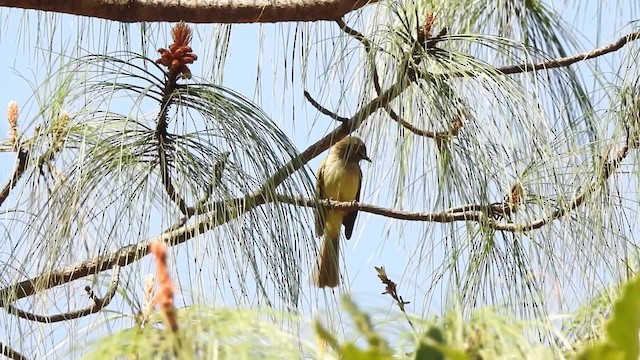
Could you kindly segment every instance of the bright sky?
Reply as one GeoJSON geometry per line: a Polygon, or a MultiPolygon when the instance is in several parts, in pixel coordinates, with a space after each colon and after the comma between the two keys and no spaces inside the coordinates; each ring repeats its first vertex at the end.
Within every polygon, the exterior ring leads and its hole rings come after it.
{"type": "MultiPolygon", "coordinates": [[[[314,290],[309,281],[310,268],[303,269],[300,307],[308,320],[314,315],[326,316],[339,321],[335,307],[339,292],[349,292],[365,308],[396,312],[395,306],[389,297],[381,295],[384,287],[377,278],[374,266],[385,266],[390,278],[399,283],[399,292],[411,303],[406,310],[421,316],[439,314],[446,309],[446,281],[431,287],[433,272],[443,261],[443,253],[439,241],[449,225],[434,225],[426,235],[421,225],[386,221],[383,217],[360,213],[353,238],[348,242],[343,242],[341,268],[346,284],[334,293],[314,290]],[[432,240],[427,244],[420,244],[425,238],[432,240]]],[[[231,33],[229,55],[224,65],[224,85],[256,101],[290,138],[300,152],[338,125],[320,114],[303,99],[302,91],[306,89],[326,107],[346,116],[353,113],[357,103],[358,83],[349,85],[350,93],[342,100],[339,94],[340,82],[336,77],[328,88],[327,80],[320,75],[333,54],[310,53],[308,84],[300,84],[299,53],[296,49],[296,62],[292,66],[291,57],[296,24],[234,26],[231,33]],[[285,59],[287,63],[286,73],[281,65],[285,59]],[[294,71],[293,85],[291,79],[292,67],[294,71]]],[[[69,16],[46,16],[47,20],[39,19],[37,13],[3,9],[0,15],[0,47],[3,55],[0,59],[0,67],[4,72],[4,86],[0,87],[0,107],[12,100],[18,100],[22,110],[20,120],[22,124],[33,118],[38,110],[29,81],[37,83],[45,77],[43,53],[34,51],[35,46],[48,47],[49,38],[54,32],[53,51],[60,51],[60,44],[75,44],[80,33],[84,36],[83,49],[106,52],[124,49],[119,25],[102,21],[89,22],[69,16]],[[38,25],[43,35],[36,39],[38,25]]],[[[234,306],[237,288],[225,288],[196,282],[207,278],[206,271],[215,271],[215,265],[202,266],[202,272],[195,272],[191,264],[192,255],[204,253],[211,259],[211,243],[194,241],[188,245],[181,245],[174,254],[177,274],[184,277],[180,285],[186,293],[178,296],[178,305],[187,304],[200,293],[211,306],[234,306]],[[179,303],[184,295],[185,303],[179,303]]],[[[606,6],[599,22],[594,14],[595,2],[590,1],[586,16],[574,19],[575,13],[569,5],[564,12],[566,21],[575,25],[579,32],[592,39],[592,34],[600,34],[596,42],[602,44],[616,39],[629,29],[630,13],[625,7],[606,6]]],[[[374,162],[363,166],[366,181],[361,201],[391,207],[389,196],[391,173],[389,156],[385,156],[385,144],[369,144],[374,162]]],[[[56,342],[47,338],[52,330],[52,339],[63,339],[68,331],[81,332],[83,327],[107,316],[95,315],[71,327],[38,325],[36,334],[25,334],[25,349],[32,342],[44,341],[44,347],[50,350],[56,342]]],[[[209,27],[198,26],[193,48],[201,58],[191,70],[195,74],[210,75],[200,67],[210,69],[214,61],[208,56],[215,44],[211,39],[209,27]]],[[[307,29],[321,26],[317,36],[308,39],[312,44],[319,39],[334,39],[338,50],[346,43],[335,38],[341,34],[334,23],[301,25],[307,29]]],[[[152,44],[145,50],[150,51],[167,44],[168,27],[152,26],[149,31],[152,44]]],[[[14,155],[0,154],[0,179],[7,179],[13,168],[14,155]]],[[[18,335],[15,324],[0,329],[0,341],[11,344],[18,335]]],[[[141,37],[135,25],[128,28],[131,50],[138,51],[141,37]]],[[[406,199],[403,204],[407,210],[428,211],[417,199],[406,199]]],[[[2,275],[2,285],[19,278],[19,274],[2,275]]],[[[141,280],[145,273],[152,273],[155,268],[144,265],[136,280],[141,280]]],[[[310,162],[309,167],[315,171],[324,154],[310,162]]],[[[150,235],[157,235],[168,223],[148,230],[150,235]]],[[[0,120],[0,134],[8,134],[7,122],[0,120]]],[[[256,305],[253,294],[243,301],[244,306],[256,305]]],[[[63,346],[55,353],[62,357],[69,349],[63,346]]],[[[0,252],[9,253],[11,248],[0,244],[0,252]]],[[[116,301],[111,306],[115,309],[122,310],[122,303],[116,301]]],[[[352,50],[357,44],[349,41],[345,47],[352,50]]],[[[309,233],[308,242],[317,241],[309,233]]],[[[354,69],[344,68],[343,73],[350,73],[354,69]]],[[[28,327],[23,324],[20,328],[24,332],[28,327]]],[[[298,47],[302,40],[298,31],[298,47]]]]}

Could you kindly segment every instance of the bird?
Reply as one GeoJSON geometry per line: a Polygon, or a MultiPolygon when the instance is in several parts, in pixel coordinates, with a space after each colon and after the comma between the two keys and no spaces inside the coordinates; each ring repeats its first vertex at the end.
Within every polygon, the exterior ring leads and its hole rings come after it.
{"type": "MultiPolygon", "coordinates": [[[[331,147],[327,156],[321,163],[317,171],[316,191],[318,198],[344,202],[359,201],[362,179],[362,172],[360,166],[360,160],[372,161],[367,154],[366,144],[358,137],[348,136],[337,142],[331,147]]],[[[317,237],[324,237],[318,261],[318,265],[315,275],[315,285],[319,288],[329,287],[334,288],[338,286],[340,277],[339,268],[339,245],[341,224],[345,226],[345,235],[347,239],[351,238],[358,210],[351,210],[347,211],[334,209],[330,210],[319,207],[315,211],[315,233],[317,237]]]]}

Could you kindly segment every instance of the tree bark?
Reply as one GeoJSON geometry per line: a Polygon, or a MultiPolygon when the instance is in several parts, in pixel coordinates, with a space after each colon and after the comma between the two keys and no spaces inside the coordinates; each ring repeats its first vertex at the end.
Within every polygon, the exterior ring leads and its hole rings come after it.
{"type": "Polygon", "coordinates": [[[144,21],[155,22],[170,22],[183,21],[193,23],[267,23],[293,21],[306,21],[335,20],[350,12],[377,0],[370,1],[366,0],[0,0],[0,6],[49,11],[100,18],[124,22],[140,22],[144,21]]]}

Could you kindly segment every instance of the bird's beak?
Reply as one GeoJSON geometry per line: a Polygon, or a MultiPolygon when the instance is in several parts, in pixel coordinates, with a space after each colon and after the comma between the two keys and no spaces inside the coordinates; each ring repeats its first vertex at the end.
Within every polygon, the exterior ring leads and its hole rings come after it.
{"type": "Polygon", "coordinates": [[[362,159],[367,161],[371,163],[372,161],[369,157],[365,155],[362,159]]]}

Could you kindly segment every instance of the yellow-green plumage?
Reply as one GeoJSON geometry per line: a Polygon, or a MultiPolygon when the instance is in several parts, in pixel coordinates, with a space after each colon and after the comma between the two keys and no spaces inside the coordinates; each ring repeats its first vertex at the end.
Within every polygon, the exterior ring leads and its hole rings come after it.
{"type": "MultiPolygon", "coordinates": [[[[316,185],[317,194],[319,198],[329,199],[346,202],[359,201],[362,173],[358,162],[363,159],[370,161],[366,154],[366,148],[362,140],[354,137],[347,137],[334,145],[331,149],[328,156],[321,164],[318,171],[318,179],[316,185]]],[[[339,283],[339,245],[340,227],[344,224],[347,240],[351,237],[356,217],[357,211],[326,210],[328,211],[316,211],[316,236],[324,236],[315,282],[318,287],[336,287],[339,283]]]]}

